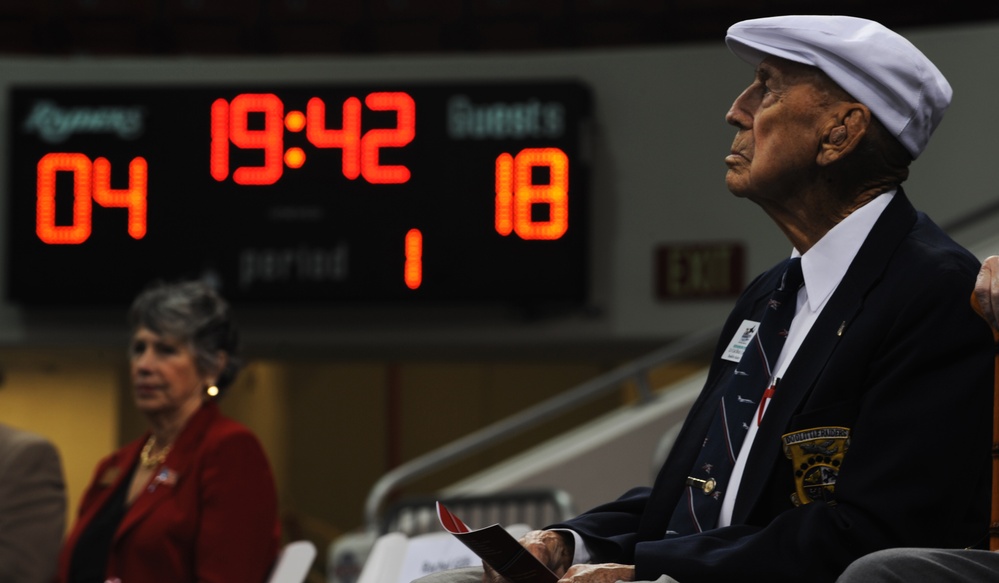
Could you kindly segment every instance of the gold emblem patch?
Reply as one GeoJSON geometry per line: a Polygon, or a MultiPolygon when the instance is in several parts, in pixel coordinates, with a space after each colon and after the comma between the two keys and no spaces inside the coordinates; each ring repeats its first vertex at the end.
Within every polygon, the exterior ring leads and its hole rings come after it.
{"type": "Polygon", "coordinates": [[[786,434],[782,436],[784,453],[792,462],[796,487],[796,492],[791,495],[792,502],[797,506],[819,500],[826,500],[834,491],[839,469],[850,442],[850,429],[842,427],[819,427],[786,434]]]}

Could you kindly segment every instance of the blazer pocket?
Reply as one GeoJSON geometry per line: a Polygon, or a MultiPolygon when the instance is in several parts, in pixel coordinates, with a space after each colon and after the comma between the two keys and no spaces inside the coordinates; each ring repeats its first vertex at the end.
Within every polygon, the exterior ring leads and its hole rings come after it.
{"type": "Polygon", "coordinates": [[[840,466],[849,449],[851,429],[858,410],[857,402],[849,401],[802,413],[793,417],[789,426],[790,430],[781,437],[783,451],[790,464],[796,490],[791,497],[793,503],[797,506],[817,501],[835,505],[835,486],[840,466]]]}

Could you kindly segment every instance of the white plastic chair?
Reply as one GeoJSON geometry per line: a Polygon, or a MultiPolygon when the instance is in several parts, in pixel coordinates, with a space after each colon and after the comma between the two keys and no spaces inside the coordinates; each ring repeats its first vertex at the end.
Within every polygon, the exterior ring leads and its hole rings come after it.
{"type": "Polygon", "coordinates": [[[316,556],[317,550],[314,544],[306,539],[287,544],[281,551],[267,583],[303,583],[316,556]]]}

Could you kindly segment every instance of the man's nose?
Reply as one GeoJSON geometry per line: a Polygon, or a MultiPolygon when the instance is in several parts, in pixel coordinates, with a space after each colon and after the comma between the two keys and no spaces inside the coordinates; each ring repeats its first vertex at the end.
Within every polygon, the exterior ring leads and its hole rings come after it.
{"type": "Polygon", "coordinates": [[[735,99],[725,116],[726,123],[742,129],[746,129],[752,126],[752,116],[749,111],[748,106],[749,93],[750,89],[747,89],[735,99]]]}

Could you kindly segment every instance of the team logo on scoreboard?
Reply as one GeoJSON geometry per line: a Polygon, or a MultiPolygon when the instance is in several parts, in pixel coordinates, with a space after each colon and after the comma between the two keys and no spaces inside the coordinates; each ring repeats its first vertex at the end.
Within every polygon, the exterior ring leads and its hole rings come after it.
{"type": "Polygon", "coordinates": [[[35,133],[47,143],[60,143],[77,134],[94,134],[105,133],[114,134],[123,139],[134,140],[144,133],[144,109],[137,106],[105,106],[89,107],[79,106],[63,108],[51,101],[42,100],[34,103],[23,125],[23,130],[27,133],[35,133]]]}
{"type": "Polygon", "coordinates": [[[784,453],[792,462],[796,490],[790,497],[796,507],[818,500],[828,500],[834,491],[839,469],[850,442],[850,429],[842,427],[819,427],[786,434],[782,436],[784,453]]]}

